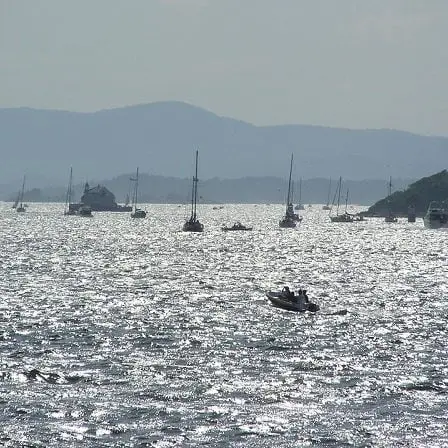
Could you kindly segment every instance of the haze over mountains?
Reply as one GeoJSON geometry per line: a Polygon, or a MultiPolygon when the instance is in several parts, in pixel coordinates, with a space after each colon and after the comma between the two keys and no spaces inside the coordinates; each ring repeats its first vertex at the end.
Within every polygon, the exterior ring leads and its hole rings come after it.
{"type": "Polygon", "coordinates": [[[259,127],[240,121],[219,116],[200,108],[179,102],[160,102],[89,113],[81,113],[23,108],[11,109],[0,109],[0,146],[1,150],[0,179],[4,191],[11,185],[18,186],[23,175],[27,174],[29,188],[66,184],[69,168],[73,167],[76,181],[81,182],[97,179],[110,179],[125,173],[132,173],[138,165],[142,173],[185,178],[192,176],[194,149],[200,148],[199,170],[201,179],[221,178],[226,179],[268,176],[286,178],[288,174],[289,156],[293,152],[295,156],[294,177],[303,179],[338,177],[353,180],[385,180],[389,177],[412,180],[434,173],[448,166],[448,138],[423,136],[392,130],[353,130],[301,125],[267,126],[259,127]]]}

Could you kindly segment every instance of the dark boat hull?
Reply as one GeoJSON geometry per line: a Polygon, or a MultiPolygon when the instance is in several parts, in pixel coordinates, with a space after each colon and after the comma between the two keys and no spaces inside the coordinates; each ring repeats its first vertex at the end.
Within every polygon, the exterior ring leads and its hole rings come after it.
{"type": "Polygon", "coordinates": [[[297,224],[296,223],[293,219],[285,218],[279,222],[279,227],[282,228],[295,228],[297,224]]]}
{"type": "MultiPolygon", "coordinates": [[[[103,207],[96,204],[96,205],[91,206],[91,210],[95,212],[132,212],[132,206],[124,206],[118,205],[115,207],[103,207]]],[[[80,203],[73,203],[69,205],[71,211],[72,210],[77,210],[84,204],[80,203]]]]}
{"type": "Polygon", "coordinates": [[[290,311],[299,312],[306,312],[304,311],[314,312],[319,311],[320,308],[317,304],[309,302],[302,306],[284,297],[284,295],[280,292],[273,292],[271,291],[266,294],[273,306],[290,311]]]}
{"type": "Polygon", "coordinates": [[[242,226],[244,227],[222,227],[222,230],[225,231],[250,231],[254,229],[252,227],[248,227],[242,226]]]}
{"type": "Polygon", "coordinates": [[[146,211],[140,209],[136,209],[131,215],[131,218],[139,219],[144,218],[146,218],[146,211]]]}
{"type": "Polygon", "coordinates": [[[198,221],[190,221],[192,220],[188,221],[184,224],[183,229],[184,232],[194,232],[198,233],[203,232],[204,228],[203,224],[198,221]]]}

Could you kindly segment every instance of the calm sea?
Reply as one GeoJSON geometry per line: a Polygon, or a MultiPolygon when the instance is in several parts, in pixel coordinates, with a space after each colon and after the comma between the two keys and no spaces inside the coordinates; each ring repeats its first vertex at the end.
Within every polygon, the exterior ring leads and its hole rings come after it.
{"type": "Polygon", "coordinates": [[[328,214],[317,205],[305,209],[298,229],[280,229],[277,224],[284,210],[281,205],[226,205],[218,211],[210,205],[199,207],[199,217],[206,227],[203,235],[180,232],[189,209],[172,205],[147,205],[148,218],[133,221],[128,214],[96,213],[92,219],[63,215],[63,205],[32,204],[22,216],[5,203],[0,205],[0,446],[11,447],[378,447],[448,447],[448,232],[425,229],[421,220],[411,224],[401,218],[397,224],[385,224],[380,218],[352,224],[329,222],[328,214]],[[307,288],[309,297],[322,307],[316,315],[287,312],[271,307],[264,292],[284,286],[307,288]],[[221,232],[221,226],[238,220],[254,226],[253,232],[221,232]]]}

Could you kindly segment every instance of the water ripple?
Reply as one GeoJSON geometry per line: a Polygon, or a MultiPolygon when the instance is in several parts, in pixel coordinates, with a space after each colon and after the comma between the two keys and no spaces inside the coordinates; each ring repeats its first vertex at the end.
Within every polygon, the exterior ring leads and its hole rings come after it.
{"type": "Polygon", "coordinates": [[[448,233],[424,229],[422,222],[389,224],[375,219],[350,225],[329,223],[327,215],[316,206],[303,211],[304,219],[297,229],[278,229],[281,206],[227,205],[219,211],[204,205],[199,212],[207,230],[201,235],[179,232],[185,216],[185,209],[168,205],[147,205],[148,219],[136,222],[126,214],[100,213],[89,219],[63,216],[60,205],[32,204],[25,215],[14,214],[7,204],[0,204],[1,252],[0,301],[0,400],[3,410],[0,419],[0,444],[7,446],[63,447],[90,446],[156,447],[175,446],[257,447],[286,446],[338,447],[343,446],[448,447],[447,424],[448,356],[446,350],[448,233]],[[281,288],[285,283],[296,289],[305,287],[322,310],[314,315],[290,313],[271,307],[264,294],[267,289],[281,288]],[[255,227],[253,232],[221,232],[221,226],[237,219],[255,227]]]}

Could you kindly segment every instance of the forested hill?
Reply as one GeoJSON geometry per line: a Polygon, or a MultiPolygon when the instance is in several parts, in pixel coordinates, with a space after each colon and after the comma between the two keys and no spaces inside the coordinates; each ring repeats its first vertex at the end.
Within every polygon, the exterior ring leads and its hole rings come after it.
{"type": "Polygon", "coordinates": [[[371,215],[376,215],[385,216],[389,207],[396,215],[406,215],[409,206],[415,206],[417,215],[421,216],[425,214],[429,204],[432,201],[444,201],[448,200],[448,173],[446,169],[431,176],[425,177],[409,185],[409,187],[403,191],[396,191],[390,197],[386,197],[380,200],[368,209],[366,214],[371,215]]]}

